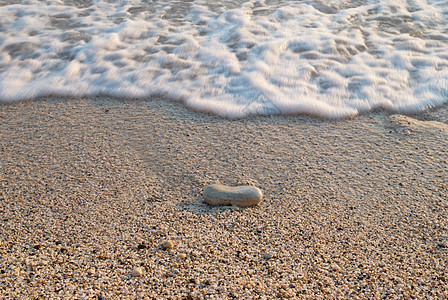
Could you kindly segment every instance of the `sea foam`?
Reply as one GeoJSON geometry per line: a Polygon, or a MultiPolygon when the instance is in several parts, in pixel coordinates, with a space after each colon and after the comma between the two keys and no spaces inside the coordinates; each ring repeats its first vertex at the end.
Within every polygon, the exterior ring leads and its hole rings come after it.
{"type": "Polygon", "coordinates": [[[302,113],[331,118],[342,118],[377,109],[404,113],[422,111],[442,105],[448,101],[448,0],[359,0],[355,1],[337,0],[294,1],[290,0],[230,1],[188,1],[158,0],[149,2],[144,0],[124,1],[79,0],[52,1],[30,0],[19,3],[15,1],[0,1],[0,101],[4,102],[31,99],[46,96],[80,97],[105,96],[146,99],[159,96],[176,101],[181,101],[191,108],[231,118],[237,118],[257,114],[289,114],[302,113]]]}

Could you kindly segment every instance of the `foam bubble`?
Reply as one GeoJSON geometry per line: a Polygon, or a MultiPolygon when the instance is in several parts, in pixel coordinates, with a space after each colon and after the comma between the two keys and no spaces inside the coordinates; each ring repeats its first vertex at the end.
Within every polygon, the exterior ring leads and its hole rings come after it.
{"type": "Polygon", "coordinates": [[[303,113],[332,118],[341,118],[380,108],[403,113],[420,111],[444,104],[448,101],[448,0],[389,1],[385,0],[346,1],[342,0],[272,1],[257,0],[230,2],[156,0],[149,3],[143,0],[125,1],[46,1],[30,0],[22,3],[0,6],[0,101],[14,101],[52,95],[72,97],[101,95],[132,98],[148,98],[159,96],[183,102],[191,108],[231,118],[237,118],[257,114],[288,114],[303,113]]]}

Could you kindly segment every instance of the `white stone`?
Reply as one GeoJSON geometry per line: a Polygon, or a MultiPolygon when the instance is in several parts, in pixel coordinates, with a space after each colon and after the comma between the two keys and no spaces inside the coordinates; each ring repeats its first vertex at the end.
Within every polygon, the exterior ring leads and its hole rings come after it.
{"type": "Polygon", "coordinates": [[[204,199],[208,204],[213,205],[235,205],[241,207],[246,207],[258,205],[261,202],[263,195],[262,191],[258,188],[253,186],[243,186],[233,187],[227,186],[220,184],[213,184],[206,187],[204,191],[204,199]]]}

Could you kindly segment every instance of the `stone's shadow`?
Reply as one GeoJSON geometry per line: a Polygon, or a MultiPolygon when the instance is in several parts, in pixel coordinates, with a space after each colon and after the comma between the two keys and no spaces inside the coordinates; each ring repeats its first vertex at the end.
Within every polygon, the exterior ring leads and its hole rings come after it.
{"type": "Polygon", "coordinates": [[[251,207],[240,207],[232,205],[233,206],[214,206],[207,204],[202,196],[195,198],[192,200],[182,201],[175,205],[178,210],[185,211],[191,213],[195,215],[219,215],[223,213],[244,212],[242,211],[257,209],[261,206],[260,205],[251,207]]]}

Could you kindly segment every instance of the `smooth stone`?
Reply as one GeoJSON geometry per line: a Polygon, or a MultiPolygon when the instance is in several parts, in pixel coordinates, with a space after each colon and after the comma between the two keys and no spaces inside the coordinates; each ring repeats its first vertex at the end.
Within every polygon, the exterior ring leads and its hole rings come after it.
{"type": "Polygon", "coordinates": [[[233,187],[227,186],[220,184],[213,184],[206,187],[204,191],[204,199],[208,204],[213,205],[235,205],[241,207],[246,207],[258,205],[261,202],[263,195],[262,191],[258,188],[253,186],[243,186],[233,187]]]}

